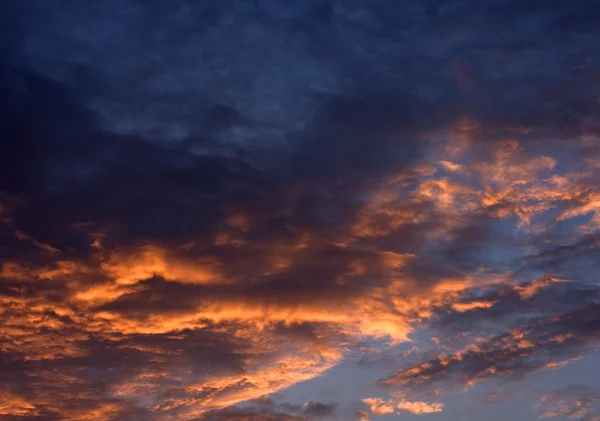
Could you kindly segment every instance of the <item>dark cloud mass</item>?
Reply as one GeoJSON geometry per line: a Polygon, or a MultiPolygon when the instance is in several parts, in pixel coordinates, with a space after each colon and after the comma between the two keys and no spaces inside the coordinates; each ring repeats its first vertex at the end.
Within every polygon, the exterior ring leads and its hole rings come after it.
{"type": "MultiPolygon", "coordinates": [[[[600,340],[600,183],[600,58],[598,54],[600,7],[596,1],[474,0],[345,1],[293,0],[158,1],[110,0],[88,2],[27,0],[0,3],[0,419],[14,421],[115,420],[301,421],[440,416],[459,419],[477,408],[454,409],[477,401],[468,395],[473,388],[519,379],[530,402],[514,416],[598,419],[599,385],[566,379],[541,385],[537,377],[553,369],[577,378],[580,363],[592,360],[600,340]]],[[[506,400],[489,398],[489,413],[472,415],[495,420],[506,400]]]]}

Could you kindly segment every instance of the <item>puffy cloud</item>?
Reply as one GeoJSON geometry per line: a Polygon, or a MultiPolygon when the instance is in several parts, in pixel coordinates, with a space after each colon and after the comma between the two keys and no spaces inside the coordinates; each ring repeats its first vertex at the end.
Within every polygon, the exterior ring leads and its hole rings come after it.
{"type": "Polygon", "coordinates": [[[403,399],[398,401],[392,400],[385,400],[381,398],[367,398],[362,400],[366,404],[369,406],[371,412],[376,415],[383,415],[397,413],[408,412],[417,415],[440,412],[443,410],[444,404],[435,402],[431,403],[422,401],[408,401],[403,399]]]}
{"type": "Polygon", "coordinates": [[[412,402],[405,401],[398,403],[397,410],[409,412],[418,415],[430,413],[442,412],[444,405],[441,403],[430,403],[418,401],[412,402]]]}
{"type": "Polygon", "coordinates": [[[381,415],[390,414],[394,412],[394,408],[393,403],[380,398],[366,398],[362,401],[369,406],[371,412],[377,415],[381,415]]]}

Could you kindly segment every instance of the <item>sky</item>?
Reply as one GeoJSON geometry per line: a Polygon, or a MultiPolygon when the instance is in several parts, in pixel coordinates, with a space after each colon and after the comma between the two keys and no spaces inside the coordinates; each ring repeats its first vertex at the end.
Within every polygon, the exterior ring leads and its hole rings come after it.
{"type": "Polygon", "coordinates": [[[589,0],[7,0],[0,3],[0,420],[5,421],[502,421],[600,421],[600,53],[600,3],[589,0]]]}

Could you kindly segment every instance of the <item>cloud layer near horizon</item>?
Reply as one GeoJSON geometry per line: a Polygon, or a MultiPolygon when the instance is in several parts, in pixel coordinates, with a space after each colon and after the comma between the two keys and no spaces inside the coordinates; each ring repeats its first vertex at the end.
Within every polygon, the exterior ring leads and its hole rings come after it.
{"type": "MultiPolygon", "coordinates": [[[[568,7],[564,2],[451,1],[346,3],[292,2],[287,7],[271,1],[202,5],[181,1],[173,5],[99,2],[84,11],[77,3],[28,1],[31,10],[6,4],[1,23],[13,31],[3,40],[0,74],[0,123],[3,134],[0,152],[0,416],[10,420],[313,420],[352,416],[361,420],[393,414],[434,416],[447,408],[440,398],[490,380],[523,378],[540,371],[566,366],[588,355],[600,341],[600,286],[597,279],[600,249],[600,144],[598,138],[598,57],[591,51],[600,35],[588,19],[599,11],[592,1],[568,7]],[[392,361],[393,369],[357,401],[280,402],[267,399],[299,383],[324,376],[352,355],[386,359],[425,330],[434,341],[392,361]]],[[[595,416],[596,393],[584,388],[555,385],[562,406],[548,409],[543,416],[595,416]]]]}

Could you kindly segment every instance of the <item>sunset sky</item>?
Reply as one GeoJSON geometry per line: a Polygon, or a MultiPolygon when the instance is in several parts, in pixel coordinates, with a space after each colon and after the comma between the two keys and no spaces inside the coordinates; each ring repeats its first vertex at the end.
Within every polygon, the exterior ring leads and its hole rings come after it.
{"type": "Polygon", "coordinates": [[[600,1],[589,0],[3,0],[0,11],[0,421],[560,421],[600,421],[600,1]]]}

